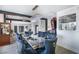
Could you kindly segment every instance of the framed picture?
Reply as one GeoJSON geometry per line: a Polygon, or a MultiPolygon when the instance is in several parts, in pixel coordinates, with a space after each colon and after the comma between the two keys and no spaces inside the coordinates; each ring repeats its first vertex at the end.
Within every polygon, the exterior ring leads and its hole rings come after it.
{"type": "Polygon", "coordinates": [[[59,24],[58,27],[59,25],[59,30],[74,30],[72,31],[76,30],[76,13],[72,14],[66,15],[65,16],[59,17],[59,24]]]}

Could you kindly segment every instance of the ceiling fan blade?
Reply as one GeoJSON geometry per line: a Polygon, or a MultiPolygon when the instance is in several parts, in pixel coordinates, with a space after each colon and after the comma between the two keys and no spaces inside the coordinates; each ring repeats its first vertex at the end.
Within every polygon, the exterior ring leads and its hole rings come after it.
{"type": "Polygon", "coordinates": [[[35,7],[31,10],[34,10],[38,8],[38,5],[34,6],[35,7]]]}

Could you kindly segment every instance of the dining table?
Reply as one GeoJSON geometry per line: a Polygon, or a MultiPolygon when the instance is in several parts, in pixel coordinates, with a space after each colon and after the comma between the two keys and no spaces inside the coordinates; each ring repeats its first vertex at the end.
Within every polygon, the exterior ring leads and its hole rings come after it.
{"type": "Polygon", "coordinates": [[[24,37],[24,38],[30,45],[33,49],[35,49],[39,48],[44,47],[44,45],[45,39],[41,37],[39,37],[35,38],[31,37],[27,38],[29,37],[24,37]]]}

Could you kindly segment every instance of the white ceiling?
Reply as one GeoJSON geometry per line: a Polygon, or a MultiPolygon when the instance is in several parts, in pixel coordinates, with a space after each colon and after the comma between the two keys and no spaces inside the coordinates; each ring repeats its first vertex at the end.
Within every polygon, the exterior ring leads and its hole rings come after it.
{"type": "Polygon", "coordinates": [[[47,16],[53,15],[55,13],[59,11],[73,6],[74,5],[39,5],[39,7],[34,11],[32,11],[32,8],[35,6],[33,5],[0,5],[0,9],[2,10],[14,12],[28,15],[33,15],[38,13],[39,14],[47,16]]]}
{"type": "Polygon", "coordinates": [[[31,15],[32,11],[33,5],[0,5],[0,9],[3,10],[13,12],[24,14],[29,15],[31,15]]]}
{"type": "Polygon", "coordinates": [[[58,11],[68,8],[73,7],[73,5],[40,5],[38,9],[37,8],[37,13],[48,16],[50,16],[57,13],[58,11]]]}

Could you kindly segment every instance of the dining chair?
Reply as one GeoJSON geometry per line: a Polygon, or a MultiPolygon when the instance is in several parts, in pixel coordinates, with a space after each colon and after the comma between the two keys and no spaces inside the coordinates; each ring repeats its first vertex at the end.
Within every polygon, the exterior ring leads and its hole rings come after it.
{"type": "Polygon", "coordinates": [[[41,54],[55,54],[55,49],[54,44],[53,46],[54,41],[46,40],[45,41],[45,50],[42,51],[41,54]]]}
{"type": "Polygon", "coordinates": [[[20,34],[16,33],[16,37],[17,49],[18,53],[21,53],[22,47],[22,43],[20,39],[20,34]]]}
{"type": "Polygon", "coordinates": [[[36,54],[37,53],[36,50],[33,49],[30,45],[22,36],[21,34],[20,37],[20,38],[22,45],[21,53],[24,54],[36,54]]]}

